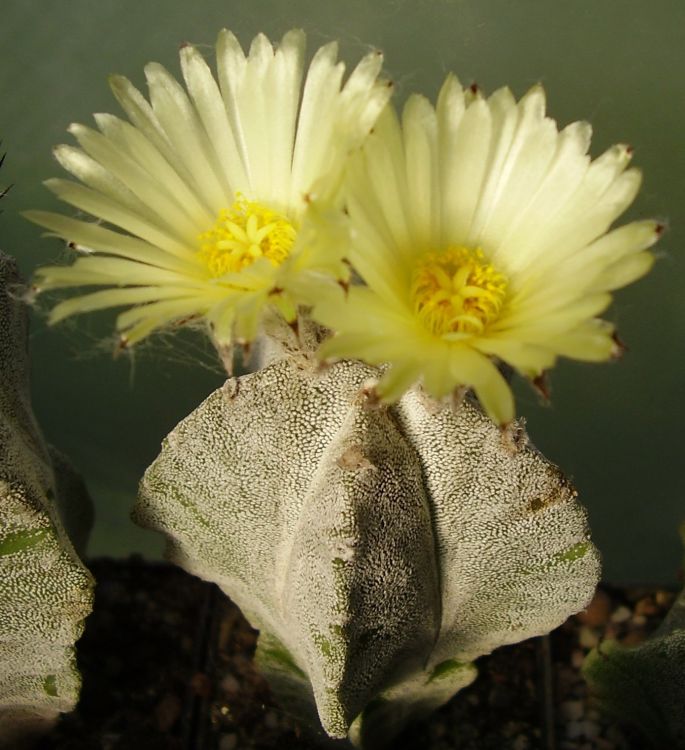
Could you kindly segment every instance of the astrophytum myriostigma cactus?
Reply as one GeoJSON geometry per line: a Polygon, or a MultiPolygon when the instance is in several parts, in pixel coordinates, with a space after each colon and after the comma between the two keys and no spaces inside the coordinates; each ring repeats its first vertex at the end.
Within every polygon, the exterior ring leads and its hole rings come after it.
{"type": "Polygon", "coordinates": [[[307,354],[291,354],[275,359],[259,372],[230,379],[172,431],[141,483],[135,520],[168,535],[168,556],[194,574],[215,582],[239,605],[260,636],[256,658],[286,710],[302,717],[318,718],[327,735],[368,747],[383,744],[408,720],[431,711],[476,677],[473,660],[497,647],[548,631],[588,603],[599,575],[598,555],[588,538],[585,514],[567,480],[527,443],[524,432],[504,434],[467,398],[457,408],[440,406],[414,389],[392,407],[374,404],[366,387],[379,371],[349,360],[321,369],[307,354]]]}
{"type": "Polygon", "coordinates": [[[78,698],[80,679],[75,663],[74,644],[82,632],[83,621],[92,608],[92,578],[79,559],[69,536],[80,546],[85,542],[93,512],[81,481],[60,454],[45,445],[31,410],[28,383],[27,321],[26,306],[8,293],[19,281],[14,261],[0,252],[0,748],[17,749],[50,726],[61,712],[72,710],[78,698]]]}

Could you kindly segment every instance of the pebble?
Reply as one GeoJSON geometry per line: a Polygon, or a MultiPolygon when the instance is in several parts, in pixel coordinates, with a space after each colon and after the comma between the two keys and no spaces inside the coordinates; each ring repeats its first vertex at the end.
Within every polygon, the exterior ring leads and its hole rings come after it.
{"type": "Polygon", "coordinates": [[[646,634],[644,630],[631,630],[621,641],[622,646],[633,646],[638,645],[643,642],[646,638],[646,634]]]}
{"type": "Polygon", "coordinates": [[[669,608],[675,599],[675,595],[671,592],[660,590],[655,593],[655,601],[658,606],[663,609],[669,608]]]}
{"type": "Polygon", "coordinates": [[[190,687],[193,693],[198,696],[205,699],[209,698],[212,692],[212,682],[210,677],[206,674],[202,672],[197,672],[190,678],[190,687]]]}
{"type": "Polygon", "coordinates": [[[583,703],[580,701],[563,701],[560,706],[560,711],[561,715],[565,721],[577,721],[583,717],[584,711],[583,703]]]}
{"type": "Polygon", "coordinates": [[[613,612],[610,618],[611,622],[616,623],[622,623],[627,621],[631,618],[632,614],[631,609],[624,605],[621,605],[613,612]]]}
{"type": "Polygon", "coordinates": [[[562,695],[567,692],[578,682],[577,672],[569,667],[563,665],[559,665],[556,671],[556,679],[559,691],[562,695]]]}
{"type": "Polygon", "coordinates": [[[223,734],[219,741],[218,750],[235,750],[237,747],[238,738],[236,734],[223,734]]]}
{"type": "Polygon", "coordinates": [[[574,669],[578,670],[581,668],[585,658],[585,655],[581,649],[576,649],[572,652],[570,662],[574,669]]]}
{"type": "Polygon", "coordinates": [[[220,686],[223,691],[228,694],[236,694],[240,692],[240,684],[233,674],[227,673],[221,681],[220,686]]]}
{"type": "Polygon", "coordinates": [[[162,732],[168,732],[174,725],[180,716],[182,708],[182,704],[180,698],[176,695],[172,693],[166,693],[157,704],[154,709],[155,721],[157,728],[162,732]]]}
{"type": "Polygon", "coordinates": [[[634,611],[636,616],[645,616],[643,617],[653,616],[659,613],[659,608],[652,597],[644,597],[635,604],[634,611]]]}
{"type": "Polygon", "coordinates": [[[586,610],[580,613],[576,616],[577,620],[583,624],[592,627],[598,627],[607,623],[611,613],[611,599],[607,593],[600,589],[596,593],[586,610]]]}
{"type": "Polygon", "coordinates": [[[586,626],[582,626],[579,631],[579,642],[582,647],[586,649],[591,649],[596,647],[599,643],[600,638],[597,632],[586,626]]]}
{"type": "Polygon", "coordinates": [[[637,627],[644,627],[647,623],[647,617],[643,614],[635,614],[631,619],[632,624],[637,627]]]}
{"type": "Polygon", "coordinates": [[[637,586],[635,587],[629,587],[624,590],[624,594],[626,598],[631,604],[636,602],[640,599],[644,597],[649,595],[651,591],[648,587],[642,586],[637,586]]]}

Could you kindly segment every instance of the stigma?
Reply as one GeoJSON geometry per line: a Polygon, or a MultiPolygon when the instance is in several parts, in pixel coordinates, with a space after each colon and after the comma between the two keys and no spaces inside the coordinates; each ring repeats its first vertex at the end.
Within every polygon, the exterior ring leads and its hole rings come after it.
{"type": "Polygon", "coordinates": [[[420,257],[412,273],[410,294],[414,311],[423,324],[431,333],[449,340],[457,340],[482,334],[490,323],[498,317],[503,306],[507,288],[507,279],[488,262],[480,248],[473,249],[457,246],[438,252],[429,252],[420,257]]]}
{"type": "Polygon", "coordinates": [[[230,208],[221,210],[213,227],[199,235],[199,245],[198,256],[204,262],[211,278],[219,278],[227,274],[239,272],[261,258],[265,259],[275,266],[280,266],[288,256],[295,242],[297,231],[292,222],[283,215],[256,202],[246,200],[243,196],[238,195],[230,208]]]}

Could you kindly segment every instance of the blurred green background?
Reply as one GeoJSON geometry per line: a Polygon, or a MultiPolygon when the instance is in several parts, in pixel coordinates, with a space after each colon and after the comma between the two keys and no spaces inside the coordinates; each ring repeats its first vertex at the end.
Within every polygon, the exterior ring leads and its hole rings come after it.
{"type": "MultiPolygon", "coordinates": [[[[605,579],[616,582],[674,582],[680,558],[677,525],[685,519],[683,353],[685,338],[685,90],[685,4],[678,0],[380,0],[241,0],[154,0],[1,0],[0,9],[1,140],[8,154],[0,184],[14,183],[0,219],[0,248],[17,256],[25,274],[64,253],[59,241],[40,239],[40,230],[20,217],[19,210],[58,206],[40,181],[61,173],[51,155],[52,145],[71,140],[64,130],[71,121],[90,122],[91,112],[119,110],[105,83],[109,72],[123,73],[142,86],[144,63],[155,59],[178,73],[177,50],[184,40],[203,45],[208,57],[218,29],[228,25],[246,45],[259,30],[276,39],[294,25],[309,32],[310,50],[331,39],[340,39],[343,57],[351,64],[373,46],[386,52],[386,73],[396,81],[398,103],[415,89],[434,97],[447,71],[455,71],[465,84],[475,80],[488,92],[506,83],[519,95],[539,80],[546,86],[549,112],[561,125],[582,118],[594,125],[594,155],[614,142],[630,142],[636,149],[634,163],[643,168],[646,182],[628,217],[666,218],[671,228],[658,247],[661,259],[649,277],[621,293],[610,311],[630,349],[622,362],[611,365],[561,364],[552,375],[553,405],[544,409],[526,388],[519,388],[518,407],[537,446],[573,478],[588,509],[595,540],[604,555],[605,579]]],[[[139,477],[157,454],[161,438],[223,380],[205,343],[191,336],[163,337],[139,348],[133,357],[112,358],[112,314],[93,315],[48,330],[40,305],[34,315],[32,337],[34,409],[48,438],[68,454],[86,478],[97,507],[97,522],[90,548],[91,554],[161,553],[161,539],[134,526],[127,518],[139,477]]]]}

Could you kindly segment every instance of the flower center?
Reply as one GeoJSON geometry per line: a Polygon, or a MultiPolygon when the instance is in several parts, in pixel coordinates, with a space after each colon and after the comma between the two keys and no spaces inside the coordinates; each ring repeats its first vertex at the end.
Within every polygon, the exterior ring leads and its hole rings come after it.
{"type": "Polygon", "coordinates": [[[441,252],[429,252],[422,257],[414,268],[411,285],[411,294],[414,310],[426,328],[435,334],[453,340],[464,338],[482,333],[488,324],[498,316],[505,298],[507,281],[484,257],[482,250],[462,247],[451,247],[441,252]]]}
{"type": "Polygon", "coordinates": [[[212,277],[217,278],[229,273],[235,273],[250,265],[260,258],[265,258],[275,266],[280,265],[287,257],[295,242],[296,230],[292,223],[282,215],[255,202],[249,201],[239,194],[236,200],[230,208],[220,210],[215,226],[199,235],[200,248],[197,254],[205,263],[212,277]]]}

